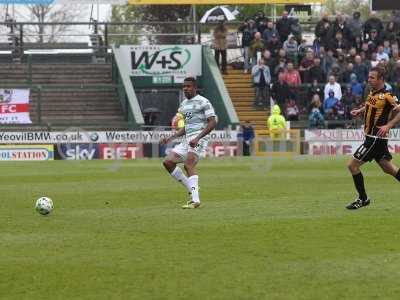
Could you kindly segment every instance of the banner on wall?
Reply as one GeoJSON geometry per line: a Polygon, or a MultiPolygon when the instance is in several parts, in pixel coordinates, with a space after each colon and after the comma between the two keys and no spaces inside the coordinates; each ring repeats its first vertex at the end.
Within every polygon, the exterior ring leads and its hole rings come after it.
{"type": "MultiPolygon", "coordinates": [[[[352,155],[364,140],[364,134],[362,129],[335,129],[333,130],[325,129],[319,130],[305,130],[305,139],[308,143],[309,149],[309,154],[314,155],[352,155]]],[[[400,153],[400,129],[392,129],[389,134],[388,148],[391,153],[400,153]]]]}
{"type": "MultiPolygon", "coordinates": [[[[51,132],[41,131],[31,132],[28,131],[24,132],[0,132],[0,144],[40,144],[44,143],[53,144],[64,144],[101,143],[158,143],[161,138],[170,136],[175,132],[171,131],[82,131],[60,132],[51,132]]],[[[238,133],[237,131],[233,131],[215,130],[210,133],[210,141],[231,142],[236,142],[238,133]]]]}
{"type": "Polygon", "coordinates": [[[132,160],[144,157],[143,150],[143,144],[99,144],[99,158],[105,160],[132,160]]]}
{"type": "MultiPolygon", "coordinates": [[[[305,130],[305,141],[352,141],[364,141],[364,135],[363,130],[359,129],[322,129],[320,130],[305,130]]],[[[400,129],[391,129],[389,133],[389,140],[400,140],[400,129]]]]}
{"type": "Polygon", "coordinates": [[[97,144],[57,144],[56,147],[56,158],[70,160],[91,160],[99,158],[99,148],[97,144]]]}
{"type": "Polygon", "coordinates": [[[0,124],[31,124],[29,113],[29,96],[30,92],[29,89],[0,89],[0,124]]]}
{"type": "Polygon", "coordinates": [[[236,142],[223,143],[219,142],[213,142],[209,143],[206,155],[208,157],[231,157],[238,156],[239,154],[239,150],[238,143],[236,142]]]}
{"type": "MultiPolygon", "coordinates": [[[[325,142],[309,142],[309,154],[314,155],[352,155],[362,143],[358,141],[341,141],[331,142],[327,141],[325,142]]],[[[388,146],[389,152],[396,154],[400,153],[400,141],[389,141],[388,146]]]]}
{"type": "Polygon", "coordinates": [[[0,145],[0,161],[37,161],[54,160],[54,149],[53,145],[0,145]]]}
{"type": "Polygon", "coordinates": [[[125,45],[120,47],[123,59],[130,68],[130,76],[176,76],[180,77],[195,76],[202,76],[202,56],[201,45],[141,45],[133,46],[125,45]]]}

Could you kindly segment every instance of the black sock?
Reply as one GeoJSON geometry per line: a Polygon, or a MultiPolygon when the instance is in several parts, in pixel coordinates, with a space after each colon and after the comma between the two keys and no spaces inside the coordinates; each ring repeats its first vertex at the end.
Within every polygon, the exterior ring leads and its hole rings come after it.
{"type": "Polygon", "coordinates": [[[399,182],[400,180],[400,169],[399,169],[395,176],[395,177],[399,182]]]}
{"type": "Polygon", "coordinates": [[[359,193],[359,198],[362,200],[366,200],[367,198],[367,196],[364,185],[364,181],[362,173],[360,172],[359,174],[353,175],[353,178],[354,184],[358,193],[359,193]]]}

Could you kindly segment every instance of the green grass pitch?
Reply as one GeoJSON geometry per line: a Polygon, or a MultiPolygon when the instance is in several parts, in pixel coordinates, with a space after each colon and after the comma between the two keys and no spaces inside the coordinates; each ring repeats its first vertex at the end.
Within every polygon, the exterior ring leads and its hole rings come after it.
{"type": "MultiPolygon", "coordinates": [[[[271,159],[241,158],[200,161],[199,168],[202,201],[204,205],[201,209],[183,211],[180,207],[186,200],[185,190],[163,171],[160,160],[121,161],[65,161],[18,163],[1,163],[0,187],[0,299],[302,299],[400,299],[400,184],[393,178],[383,174],[374,162],[363,167],[367,190],[373,201],[370,206],[356,211],[348,211],[343,208],[355,195],[352,179],[346,168],[347,157],[316,159],[307,156],[287,159],[271,159]],[[41,195],[52,197],[56,208],[50,216],[42,216],[34,211],[34,201],[41,195]]],[[[400,157],[395,157],[395,162],[400,163],[400,157]]]]}

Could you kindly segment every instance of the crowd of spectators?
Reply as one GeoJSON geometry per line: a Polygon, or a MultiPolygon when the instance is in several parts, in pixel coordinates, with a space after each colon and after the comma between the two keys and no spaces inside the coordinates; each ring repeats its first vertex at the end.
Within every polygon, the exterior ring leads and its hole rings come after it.
{"type": "Polygon", "coordinates": [[[254,18],[248,19],[237,29],[241,34],[244,62],[244,73],[252,73],[256,90],[255,107],[262,109],[268,106],[270,97],[280,106],[288,120],[298,120],[300,115],[307,115],[311,127],[323,127],[325,120],[343,120],[350,119],[349,113],[352,108],[361,105],[364,96],[368,91],[367,81],[369,69],[379,64],[386,68],[386,88],[398,95],[400,80],[400,58],[399,53],[400,31],[400,12],[393,12],[391,17],[385,24],[374,12],[370,13],[368,19],[362,20],[358,11],[349,16],[338,14],[333,18],[325,12],[315,26],[315,38],[312,44],[303,39],[301,25],[297,19],[288,16],[288,12],[284,11],[282,15],[275,23],[260,13],[254,18]]]}

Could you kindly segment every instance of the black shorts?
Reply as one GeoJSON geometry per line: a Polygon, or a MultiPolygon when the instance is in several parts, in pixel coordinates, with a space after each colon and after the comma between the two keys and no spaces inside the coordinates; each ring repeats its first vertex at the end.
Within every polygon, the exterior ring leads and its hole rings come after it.
{"type": "Polygon", "coordinates": [[[354,158],[360,161],[369,162],[375,159],[376,162],[378,162],[382,159],[385,159],[389,161],[392,159],[392,155],[389,153],[388,146],[388,139],[383,139],[367,136],[366,136],[363,144],[359,146],[353,155],[354,158]]]}

